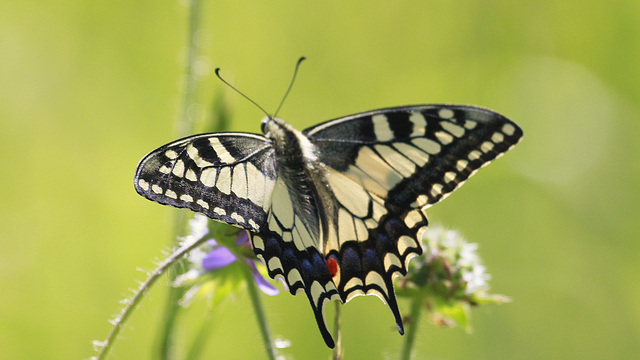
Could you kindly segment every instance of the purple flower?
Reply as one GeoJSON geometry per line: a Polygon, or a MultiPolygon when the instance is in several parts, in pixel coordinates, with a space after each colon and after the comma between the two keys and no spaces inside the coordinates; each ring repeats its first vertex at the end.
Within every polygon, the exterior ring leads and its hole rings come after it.
{"type": "MultiPolygon", "coordinates": [[[[202,260],[202,267],[206,272],[215,271],[226,267],[237,261],[241,260],[248,264],[251,269],[251,273],[260,290],[267,295],[273,296],[278,294],[279,290],[272,285],[268,280],[266,280],[258,270],[256,264],[259,260],[252,258],[245,258],[243,257],[240,259],[228,248],[218,244],[215,240],[209,240],[208,244],[213,246],[213,249],[208,252],[202,260]]],[[[241,230],[236,237],[236,244],[239,246],[249,246],[249,239],[247,231],[241,230]]]]}
{"type": "Polygon", "coordinates": [[[231,264],[237,260],[237,258],[228,248],[224,247],[217,247],[212,250],[206,255],[202,261],[202,265],[205,271],[214,271],[225,267],[231,264]]]}

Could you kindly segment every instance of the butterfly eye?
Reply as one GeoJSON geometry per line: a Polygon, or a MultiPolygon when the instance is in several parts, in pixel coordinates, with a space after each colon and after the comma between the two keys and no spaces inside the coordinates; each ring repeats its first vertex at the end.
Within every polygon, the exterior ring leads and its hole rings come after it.
{"type": "Polygon", "coordinates": [[[266,134],[266,128],[267,124],[271,119],[271,118],[267,116],[268,117],[264,117],[261,124],[261,130],[263,134],[266,134]]]}

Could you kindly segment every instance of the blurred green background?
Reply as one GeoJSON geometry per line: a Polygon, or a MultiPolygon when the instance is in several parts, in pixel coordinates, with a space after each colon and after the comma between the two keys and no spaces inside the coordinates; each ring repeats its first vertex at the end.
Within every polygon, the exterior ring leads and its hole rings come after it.
{"type": "MultiPolygon", "coordinates": [[[[640,4],[637,0],[504,2],[506,1],[203,1],[197,65],[199,104],[188,111],[201,125],[211,118],[214,98],[221,93],[230,111],[234,130],[258,132],[262,112],[214,79],[212,68],[221,67],[226,78],[271,112],[281,100],[297,57],[307,55],[296,84],[279,116],[300,129],[330,118],[386,106],[444,102],[482,105],[499,111],[519,123],[525,132],[524,141],[453,195],[428,211],[431,223],[461,230],[470,241],[480,243],[480,253],[492,276],[492,291],[512,296],[513,304],[475,308],[472,335],[460,329],[441,329],[423,320],[417,342],[415,359],[627,359],[640,353],[639,221],[640,135],[640,4]]],[[[189,9],[185,1],[25,1],[0,2],[0,147],[4,169],[0,178],[0,355],[6,359],[79,359],[93,355],[91,340],[105,338],[122,299],[146,276],[136,268],[151,269],[169,247],[174,210],[140,198],[132,188],[136,163],[147,152],[176,138],[181,103],[189,9]]],[[[342,308],[346,359],[396,359],[402,342],[387,308],[376,297],[358,297],[342,308]]],[[[203,359],[264,358],[260,337],[247,296],[226,300],[210,319],[214,326],[203,359]]],[[[318,332],[306,298],[284,294],[263,299],[274,335],[292,342],[282,353],[287,359],[326,359],[329,354],[318,332]]],[[[151,359],[169,284],[161,280],[136,312],[113,348],[113,359],[151,359]]],[[[180,320],[183,346],[203,320],[204,304],[188,309],[180,320]]],[[[400,301],[401,312],[408,313],[408,303],[400,301]]]]}

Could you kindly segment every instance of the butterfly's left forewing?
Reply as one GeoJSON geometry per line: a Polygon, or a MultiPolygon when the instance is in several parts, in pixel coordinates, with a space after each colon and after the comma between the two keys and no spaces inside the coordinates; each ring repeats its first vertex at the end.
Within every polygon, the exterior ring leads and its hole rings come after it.
{"type": "Polygon", "coordinates": [[[266,221],[267,211],[271,201],[271,193],[277,176],[271,143],[263,136],[241,133],[218,133],[192,136],[170,143],[151,152],[140,161],[135,178],[135,187],[138,193],[151,200],[176,207],[187,208],[204,214],[211,218],[252,231],[259,231],[266,221]]]}

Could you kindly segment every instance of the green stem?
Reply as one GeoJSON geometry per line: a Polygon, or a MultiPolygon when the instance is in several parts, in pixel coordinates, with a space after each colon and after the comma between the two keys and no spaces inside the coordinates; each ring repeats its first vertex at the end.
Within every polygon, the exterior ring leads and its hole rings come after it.
{"type": "MultiPolygon", "coordinates": [[[[173,347],[175,334],[174,331],[180,306],[178,302],[184,294],[185,290],[183,287],[170,287],[168,293],[168,297],[166,301],[164,315],[158,342],[158,359],[167,360],[174,358],[173,353],[173,347]]],[[[175,221],[173,235],[172,239],[178,239],[183,236],[184,229],[187,222],[184,211],[175,211],[175,221]]],[[[179,270],[180,266],[175,266],[169,275],[169,282],[173,283],[181,271],[179,270]]]]}
{"type": "Polygon", "coordinates": [[[196,336],[185,358],[187,360],[196,360],[200,358],[202,351],[209,342],[209,335],[211,332],[213,327],[214,321],[212,321],[213,313],[213,307],[209,307],[203,319],[201,327],[196,336]]]}
{"type": "Polygon", "coordinates": [[[422,311],[422,307],[424,299],[424,295],[418,293],[414,298],[411,307],[410,316],[410,320],[408,328],[404,337],[404,341],[402,351],[400,358],[402,360],[410,360],[415,340],[415,336],[417,332],[420,318],[422,311]]]}
{"type": "Polygon", "coordinates": [[[204,237],[203,238],[184,245],[174,252],[158,266],[140,286],[134,295],[127,304],[118,318],[113,321],[113,327],[106,340],[100,344],[100,349],[95,359],[100,360],[106,357],[114,341],[124,324],[144,295],[161,275],[170,267],[183,257],[184,255],[202,244],[208,238],[204,237]]]}
{"type": "MultiPolygon", "coordinates": [[[[196,101],[196,76],[194,71],[197,52],[196,36],[200,26],[200,16],[199,18],[201,4],[200,0],[191,0],[189,10],[189,28],[187,36],[187,45],[185,71],[184,95],[181,107],[181,113],[176,125],[176,129],[178,137],[183,137],[189,134],[193,131],[193,120],[189,113],[196,101]]],[[[173,287],[169,290],[159,342],[159,358],[163,360],[168,360],[174,357],[172,352],[175,335],[175,326],[179,309],[178,301],[184,294],[185,289],[173,287]]],[[[172,241],[175,241],[184,235],[186,224],[187,226],[187,217],[184,211],[176,211],[172,241]]],[[[177,268],[170,276],[170,281],[173,281],[180,273],[177,268]]]]}
{"type": "Polygon", "coordinates": [[[194,70],[197,54],[197,36],[200,25],[200,14],[201,2],[198,0],[190,0],[189,29],[188,33],[187,44],[184,85],[183,89],[184,93],[183,101],[181,107],[181,113],[177,123],[177,130],[179,138],[189,135],[193,130],[194,117],[188,115],[196,101],[197,81],[196,74],[194,70]]]}
{"type": "Polygon", "coordinates": [[[340,305],[341,305],[339,301],[334,301],[335,305],[335,313],[334,330],[334,334],[336,337],[336,345],[333,351],[333,360],[342,360],[343,356],[341,341],[342,339],[340,325],[341,327],[340,305]]]}
{"type": "Polygon", "coordinates": [[[269,360],[276,360],[276,354],[273,340],[270,333],[260,298],[260,296],[257,285],[254,280],[251,274],[251,270],[247,266],[246,276],[248,291],[255,313],[258,324],[262,335],[266,353],[269,360]]]}

